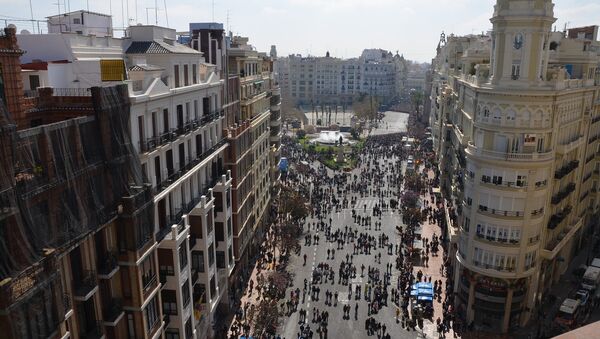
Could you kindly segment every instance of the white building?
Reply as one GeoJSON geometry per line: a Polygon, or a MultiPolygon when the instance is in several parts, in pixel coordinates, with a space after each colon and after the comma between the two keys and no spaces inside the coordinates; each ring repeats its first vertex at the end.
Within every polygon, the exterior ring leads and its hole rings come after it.
{"type": "Polygon", "coordinates": [[[84,35],[94,35],[98,37],[111,36],[113,35],[112,17],[109,15],[81,10],[71,12],[47,17],[48,21],[48,33],[72,33],[84,35]]]}
{"type": "Polygon", "coordinates": [[[451,36],[439,45],[434,63],[430,121],[445,196],[448,203],[446,222],[455,260],[454,271],[454,288],[457,313],[467,321],[492,331],[507,332],[534,320],[551,287],[558,281],[579,249],[598,232],[598,179],[597,143],[600,133],[600,45],[595,27],[574,28],[566,32],[551,32],[555,20],[552,1],[497,0],[492,18],[493,30],[489,35],[451,36]]]}
{"type": "Polygon", "coordinates": [[[323,105],[332,104],[349,106],[358,95],[372,95],[381,98],[384,103],[389,103],[398,98],[404,87],[407,69],[404,58],[386,51],[378,49],[364,51],[360,58],[346,59],[331,57],[328,52],[325,57],[303,57],[299,55],[291,55],[287,57],[277,59],[276,63],[278,79],[284,96],[295,103],[302,105],[323,105]]]}

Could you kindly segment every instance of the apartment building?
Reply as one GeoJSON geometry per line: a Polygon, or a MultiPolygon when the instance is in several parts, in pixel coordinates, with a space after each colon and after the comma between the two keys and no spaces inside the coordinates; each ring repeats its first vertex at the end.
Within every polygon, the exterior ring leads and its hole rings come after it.
{"type": "MultiPolygon", "coordinates": [[[[30,85],[31,93],[39,92],[31,84],[44,84],[51,87],[64,86],[81,86],[67,91],[85,91],[88,86],[105,86],[115,83],[126,83],[131,104],[130,131],[132,142],[141,162],[140,173],[150,185],[153,193],[154,219],[152,226],[156,242],[152,250],[155,256],[152,266],[157,266],[160,277],[159,309],[165,310],[161,321],[166,335],[172,337],[212,337],[214,318],[221,300],[227,291],[227,277],[233,266],[233,256],[231,222],[231,178],[224,166],[224,153],[228,146],[223,134],[225,114],[222,108],[224,83],[216,64],[207,63],[201,52],[177,43],[174,30],[162,27],[138,25],[127,28],[126,38],[98,37],[70,33],[20,36],[29,52],[22,78],[30,85]]],[[[218,48],[210,57],[211,61],[220,59],[224,51],[218,48]]]]}
{"type": "Polygon", "coordinates": [[[230,285],[233,296],[239,297],[238,293],[241,282],[240,277],[247,277],[250,259],[256,254],[264,238],[265,227],[268,223],[270,211],[272,169],[279,161],[281,131],[280,130],[280,93],[272,74],[273,60],[264,53],[259,53],[249,44],[247,37],[231,36],[228,41],[227,62],[229,76],[239,76],[239,93],[231,94],[235,98],[239,98],[240,109],[239,114],[235,116],[233,125],[228,126],[226,133],[231,146],[226,157],[226,167],[231,170],[233,182],[232,195],[235,268],[230,278],[230,285]]]}
{"type": "Polygon", "coordinates": [[[302,105],[320,105],[324,104],[351,105],[354,98],[360,95],[371,95],[379,97],[386,103],[396,99],[403,89],[406,76],[408,70],[404,58],[398,54],[394,55],[390,52],[379,49],[364,50],[360,58],[344,59],[331,57],[328,51],[325,57],[304,57],[297,55],[276,59],[278,81],[284,94],[294,101],[302,105]]]}
{"type": "Polygon", "coordinates": [[[552,31],[554,5],[550,0],[534,1],[497,0],[491,20],[494,29],[488,35],[450,36],[442,39],[433,65],[430,121],[446,200],[448,204],[446,220],[454,254],[454,288],[457,310],[466,320],[494,331],[507,332],[528,322],[537,312],[549,289],[565,271],[574,255],[598,232],[598,140],[600,133],[600,45],[597,39],[597,26],[574,28],[564,32],[552,31]]]}
{"type": "Polygon", "coordinates": [[[5,338],[64,338],[68,337],[121,338],[132,332],[136,338],[154,338],[162,335],[162,327],[156,259],[152,229],[153,215],[152,192],[148,184],[144,183],[140,164],[127,131],[130,109],[126,86],[94,87],[87,91],[71,91],[58,88],[45,88],[35,95],[24,96],[19,59],[25,51],[19,48],[15,28],[7,28],[0,36],[0,54],[2,93],[0,107],[0,134],[2,158],[0,201],[0,225],[3,238],[0,286],[1,327],[5,338]]]}

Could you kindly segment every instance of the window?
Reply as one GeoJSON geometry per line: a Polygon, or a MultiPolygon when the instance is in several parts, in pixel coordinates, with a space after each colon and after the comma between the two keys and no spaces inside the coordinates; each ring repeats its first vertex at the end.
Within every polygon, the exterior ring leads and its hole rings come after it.
{"type": "Polygon", "coordinates": [[[125,74],[125,65],[123,60],[100,60],[101,76],[101,81],[122,81],[126,79],[125,74]]]}
{"type": "Polygon", "coordinates": [[[213,300],[216,296],[216,287],[215,276],[213,275],[210,280],[210,292],[211,300],[213,300]]]}
{"type": "Polygon", "coordinates": [[[191,339],[193,334],[192,330],[191,317],[186,321],[185,326],[185,331],[186,339],[191,339]]]}
{"type": "Polygon", "coordinates": [[[178,314],[177,310],[176,293],[174,290],[163,290],[161,293],[162,298],[163,312],[164,314],[171,315],[176,315],[178,314]]]}
{"type": "Polygon", "coordinates": [[[214,244],[211,244],[208,250],[209,267],[212,267],[214,263],[214,244]]]}
{"type": "Polygon", "coordinates": [[[225,252],[223,251],[217,251],[216,254],[217,264],[217,268],[220,269],[226,268],[225,257],[225,252]]]}
{"type": "Polygon", "coordinates": [[[203,272],[205,272],[204,254],[203,251],[193,251],[192,254],[192,269],[202,273],[203,272]]]}
{"type": "Polygon", "coordinates": [[[186,279],[186,280],[181,287],[183,304],[183,307],[187,307],[190,301],[190,296],[189,279],[186,279]]]}
{"type": "Polygon", "coordinates": [[[174,328],[167,328],[165,331],[165,339],[180,339],[179,332],[179,330],[174,328]]]}
{"type": "Polygon", "coordinates": [[[79,18],[74,18],[73,20],[73,24],[81,24],[81,19],[79,18]]]}
{"type": "Polygon", "coordinates": [[[185,269],[187,266],[187,243],[185,240],[180,247],[179,250],[179,255],[180,269],[181,271],[185,269]]]}
{"type": "Polygon", "coordinates": [[[129,312],[127,312],[127,322],[128,338],[131,339],[135,339],[136,337],[135,328],[135,324],[133,314],[129,312]]]}
{"type": "Polygon", "coordinates": [[[180,87],[180,78],[179,69],[179,65],[174,65],[174,78],[175,86],[176,88],[180,87]]]}
{"type": "Polygon", "coordinates": [[[189,86],[189,67],[186,63],[183,68],[184,76],[184,86],[189,86]]]}
{"type": "Polygon", "coordinates": [[[144,290],[147,290],[155,281],[156,275],[154,271],[154,257],[151,253],[142,263],[141,265],[142,275],[142,280],[144,288],[144,290]]]}
{"type": "Polygon", "coordinates": [[[193,84],[197,84],[198,83],[197,78],[197,66],[198,65],[194,64],[192,66],[192,80],[193,84]]]}
{"type": "Polygon", "coordinates": [[[144,315],[146,322],[146,329],[147,333],[151,333],[151,331],[155,326],[158,322],[159,318],[159,313],[157,305],[157,296],[155,296],[149,303],[145,309],[144,310],[144,315]]]}
{"type": "Polygon", "coordinates": [[[40,88],[40,82],[39,75],[30,75],[29,78],[30,90],[36,90],[39,86],[40,88]]]}
{"type": "Polygon", "coordinates": [[[229,259],[229,264],[230,266],[234,264],[233,263],[234,259],[232,246],[230,245],[228,249],[229,259]]]}
{"type": "Polygon", "coordinates": [[[512,67],[511,76],[512,79],[515,80],[519,79],[520,75],[520,64],[513,63],[512,67]]]}
{"type": "Polygon", "coordinates": [[[0,62],[0,100],[1,98],[3,102],[6,103],[5,91],[4,90],[3,72],[2,64],[0,62]]]}
{"type": "Polygon", "coordinates": [[[224,226],[222,222],[215,222],[215,238],[217,242],[220,242],[225,240],[224,235],[224,226]]]}
{"type": "Polygon", "coordinates": [[[174,269],[172,265],[160,265],[159,269],[161,274],[172,276],[174,275],[174,269]]]}

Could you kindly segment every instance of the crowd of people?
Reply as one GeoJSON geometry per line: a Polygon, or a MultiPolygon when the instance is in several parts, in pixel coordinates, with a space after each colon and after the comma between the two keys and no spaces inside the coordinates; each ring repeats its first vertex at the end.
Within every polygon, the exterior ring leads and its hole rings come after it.
{"type": "MultiPolygon", "coordinates": [[[[425,319],[435,325],[438,335],[443,338],[449,331],[459,332],[460,323],[455,317],[451,302],[446,296],[451,293],[452,283],[444,278],[452,273],[445,248],[444,203],[432,194],[431,187],[437,186],[437,178],[426,149],[404,147],[402,140],[403,134],[369,136],[357,156],[355,169],[349,172],[332,171],[317,161],[315,156],[306,152],[299,144],[287,140],[283,154],[291,164],[308,164],[287,174],[283,184],[295,189],[308,199],[309,212],[306,219],[298,222],[302,233],[300,266],[312,268],[309,277],[288,288],[289,292],[280,301],[281,313],[290,318],[297,312],[297,338],[328,338],[330,321],[338,307],[342,309],[341,321],[356,322],[363,318],[365,335],[384,339],[391,338],[389,316],[382,315],[382,311],[393,314],[396,325],[407,331],[423,330],[425,319]],[[411,297],[411,288],[418,282],[432,282],[434,294],[431,303],[421,303],[411,297]],[[407,208],[412,204],[402,200],[406,191],[415,188],[406,184],[407,175],[422,182],[415,194],[419,199],[414,209],[407,208]],[[406,161],[409,155],[419,160],[419,165],[413,173],[406,172],[406,161]],[[351,213],[350,222],[334,222],[335,213],[351,213]],[[441,256],[440,268],[429,267],[431,258],[441,256]],[[313,257],[313,252],[326,247],[326,258],[313,257]],[[374,203],[368,206],[363,198],[374,198],[374,203]],[[436,308],[441,310],[440,315],[435,313],[436,308]],[[422,230],[428,226],[428,233],[422,230]]],[[[246,315],[245,306],[237,318],[230,337],[245,335],[280,338],[276,333],[251,333],[251,326],[243,321],[246,315]]],[[[277,250],[267,237],[267,251],[260,256],[263,265],[277,261],[277,250]]],[[[259,288],[262,292],[269,290],[269,282],[262,279],[259,288]]],[[[248,291],[252,295],[253,285],[249,284],[248,291]]]]}

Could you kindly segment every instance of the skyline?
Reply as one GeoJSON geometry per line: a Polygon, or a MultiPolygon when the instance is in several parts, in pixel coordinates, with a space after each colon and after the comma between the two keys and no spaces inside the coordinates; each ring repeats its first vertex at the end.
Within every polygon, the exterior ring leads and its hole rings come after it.
{"type": "MultiPolygon", "coordinates": [[[[496,0],[424,0],[416,3],[406,0],[281,0],[179,0],[175,1],[137,0],[112,0],[106,1],[60,0],[61,13],[87,8],[91,11],[113,15],[114,28],[122,28],[124,19],[121,13],[130,18],[130,23],[152,24],[156,23],[154,5],[158,4],[158,25],[171,27],[179,31],[187,31],[189,22],[220,22],[236,34],[250,37],[250,43],[260,51],[268,52],[271,45],[276,45],[279,57],[294,54],[322,56],[328,51],[335,57],[349,58],[358,57],[364,48],[380,48],[403,54],[407,59],[423,62],[430,62],[441,33],[462,35],[484,33],[491,28],[490,19],[496,0]],[[423,18],[431,18],[425,25],[423,18]],[[127,16],[127,4],[130,10],[127,16]],[[335,20],[329,21],[335,15],[335,20]]],[[[597,25],[600,5],[596,0],[555,0],[556,30],[562,30],[566,22],[571,27],[597,25]]],[[[7,0],[0,0],[0,5],[5,5],[0,17],[5,23],[14,23],[19,29],[37,30],[37,24],[20,20],[31,20],[29,2],[22,0],[24,6],[7,6],[15,2],[7,0]]],[[[31,0],[34,19],[39,20],[59,12],[57,3],[43,0],[31,0]]],[[[43,33],[47,27],[40,23],[43,33]]]]}

